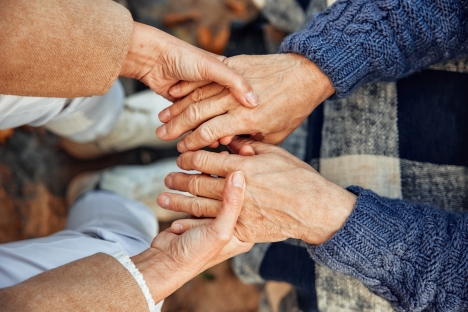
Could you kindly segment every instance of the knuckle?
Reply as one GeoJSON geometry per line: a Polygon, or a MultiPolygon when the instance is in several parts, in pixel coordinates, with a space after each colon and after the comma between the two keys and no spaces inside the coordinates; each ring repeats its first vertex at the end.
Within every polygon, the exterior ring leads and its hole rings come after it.
{"type": "Polygon", "coordinates": [[[192,175],[189,177],[188,184],[188,190],[192,195],[197,196],[199,195],[199,181],[197,176],[192,175]]]}
{"type": "Polygon", "coordinates": [[[188,123],[193,124],[197,123],[199,121],[200,117],[200,112],[198,106],[199,105],[191,104],[186,110],[186,118],[188,122],[188,123]]]}
{"type": "Polygon", "coordinates": [[[210,62],[206,56],[204,56],[200,58],[197,64],[197,70],[200,76],[204,79],[209,80],[208,78],[209,70],[210,67],[212,62],[210,62]]]}
{"type": "Polygon", "coordinates": [[[208,123],[204,123],[199,127],[199,131],[200,139],[201,139],[203,143],[209,144],[215,141],[214,134],[214,132],[211,125],[208,123]]]}
{"type": "Polygon", "coordinates": [[[204,166],[206,162],[206,152],[204,151],[199,150],[199,151],[194,152],[193,159],[193,164],[196,168],[200,168],[204,166]]]}
{"type": "Polygon", "coordinates": [[[192,92],[191,97],[192,101],[197,102],[201,101],[203,99],[202,95],[203,95],[202,89],[200,88],[196,89],[196,90],[192,92]]]}
{"type": "Polygon", "coordinates": [[[204,209],[202,202],[201,204],[201,199],[197,198],[196,198],[194,199],[193,199],[191,207],[192,214],[197,217],[201,217],[203,214],[203,207],[204,209]]]}

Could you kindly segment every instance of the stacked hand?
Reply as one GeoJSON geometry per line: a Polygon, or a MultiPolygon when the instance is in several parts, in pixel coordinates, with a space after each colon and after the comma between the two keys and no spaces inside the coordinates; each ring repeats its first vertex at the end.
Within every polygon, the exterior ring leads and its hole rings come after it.
{"type": "MultiPolygon", "coordinates": [[[[279,144],[321,103],[335,92],[329,80],[314,64],[304,57],[294,54],[283,54],[281,55],[251,56],[240,56],[227,59],[223,62],[247,79],[256,91],[260,104],[252,109],[242,106],[232,94],[222,86],[215,84],[209,84],[198,89],[160,113],[159,118],[166,124],[157,129],[157,135],[164,140],[172,140],[189,131],[194,130],[179,143],[178,148],[180,152],[199,149],[206,146],[215,146],[219,139],[222,144],[228,144],[232,139],[234,135],[245,134],[253,135],[254,139],[273,144],[279,144]]],[[[171,94],[177,97],[185,96],[205,82],[182,82],[177,85],[178,91],[171,94]]]]}
{"type": "Polygon", "coordinates": [[[170,100],[174,100],[173,91],[178,89],[178,83],[182,81],[205,84],[213,81],[227,88],[239,102],[248,107],[253,107],[257,105],[258,99],[252,88],[244,78],[223,64],[224,57],[205,52],[166,33],[155,28],[135,22],[133,33],[128,53],[119,75],[137,79],[149,86],[152,90],[170,100]]]}
{"type": "Polygon", "coordinates": [[[205,174],[191,175],[173,172],[164,180],[170,189],[189,192],[198,197],[189,197],[177,194],[163,193],[158,198],[158,204],[163,208],[186,212],[195,216],[214,219],[195,219],[179,220],[155,238],[150,249],[133,259],[143,274],[155,299],[162,299],[201,271],[228,258],[248,250],[254,242],[280,241],[292,237],[314,244],[323,243],[342,227],[355,205],[355,196],[323,178],[309,166],[280,148],[259,142],[280,143],[311,113],[313,109],[334,92],[329,80],[313,63],[298,55],[241,56],[229,59],[220,59],[170,38],[161,41],[164,49],[174,51],[148,60],[141,57],[129,57],[134,61],[129,68],[137,69],[134,73],[126,74],[141,79],[157,92],[169,98],[182,98],[160,114],[160,119],[167,124],[157,129],[158,136],[165,140],[174,139],[193,129],[177,146],[182,153],[178,160],[179,167],[186,170],[197,170],[205,174]],[[202,151],[188,152],[207,146],[216,146],[218,141],[229,146],[233,154],[202,151]],[[234,138],[236,134],[251,134],[255,140],[234,138]],[[261,105],[255,106],[258,100],[249,85],[254,86],[261,105]],[[167,281],[161,286],[160,280],[167,281]],[[229,70],[221,61],[233,70],[229,70]]]}
{"type": "MultiPolygon", "coordinates": [[[[328,240],[343,226],[354,207],[356,200],[354,195],[320,176],[314,169],[279,147],[245,139],[235,139],[229,146],[232,151],[239,154],[213,153],[205,151],[187,152],[181,155],[178,160],[178,165],[184,170],[196,170],[219,177],[217,178],[202,174],[189,175],[182,173],[172,173],[165,179],[166,185],[171,189],[189,192],[197,197],[189,197],[177,194],[163,193],[158,198],[158,205],[167,209],[186,212],[196,216],[212,217],[218,215],[222,208],[221,201],[226,177],[231,172],[239,170],[245,173],[246,187],[244,204],[235,229],[235,236],[243,242],[270,242],[283,240],[289,238],[297,238],[312,244],[320,244],[328,240]]],[[[189,221],[179,221],[184,228],[189,228],[189,221]]]]}
{"type": "Polygon", "coordinates": [[[243,172],[233,172],[227,176],[218,212],[216,218],[180,220],[174,222],[170,228],[158,234],[152,243],[150,248],[141,254],[131,259],[143,275],[155,302],[161,301],[189,280],[208,268],[236,255],[248,251],[254,244],[242,242],[233,235],[236,223],[243,204],[245,185],[243,172]]]}

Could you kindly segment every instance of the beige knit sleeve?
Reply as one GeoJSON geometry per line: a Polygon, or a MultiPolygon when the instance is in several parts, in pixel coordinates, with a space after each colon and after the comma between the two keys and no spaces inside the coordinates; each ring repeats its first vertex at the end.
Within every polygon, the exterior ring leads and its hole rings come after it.
{"type": "Polygon", "coordinates": [[[69,97],[101,95],[108,91],[119,74],[128,50],[133,29],[133,21],[129,11],[122,6],[110,0],[0,0],[0,94],[52,97],[69,97]]]}

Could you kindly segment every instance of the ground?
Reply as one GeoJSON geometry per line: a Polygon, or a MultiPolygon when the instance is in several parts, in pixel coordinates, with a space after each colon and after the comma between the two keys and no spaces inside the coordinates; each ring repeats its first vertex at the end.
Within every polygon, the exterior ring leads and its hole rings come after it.
{"type": "MultiPolygon", "coordinates": [[[[22,127],[14,130],[13,136],[7,132],[5,138],[0,134],[0,140],[5,139],[5,143],[0,146],[0,244],[19,240],[46,236],[63,229],[66,221],[67,209],[64,197],[67,184],[78,173],[105,168],[119,164],[146,164],[165,157],[177,155],[177,150],[155,150],[142,148],[90,161],[79,161],[69,156],[60,148],[58,137],[41,128],[22,127]]],[[[166,300],[163,311],[193,312],[258,311],[259,291],[258,286],[244,285],[234,277],[228,262],[224,262],[193,279],[166,300]]],[[[243,24],[236,24],[230,28],[231,35],[224,52],[228,56],[243,53],[265,54],[265,49],[262,44],[261,31],[257,23],[243,24]]],[[[164,0],[136,0],[129,1],[134,19],[156,26],[161,26],[161,14],[164,14],[164,0]]],[[[128,94],[145,88],[140,84],[125,79],[124,84],[128,94]]],[[[160,224],[160,228],[166,228],[168,224],[160,224]]]]}

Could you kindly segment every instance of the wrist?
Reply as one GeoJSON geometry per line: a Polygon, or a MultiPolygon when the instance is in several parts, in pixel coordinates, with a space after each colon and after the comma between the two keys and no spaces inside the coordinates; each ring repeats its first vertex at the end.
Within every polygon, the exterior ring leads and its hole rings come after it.
{"type": "Polygon", "coordinates": [[[141,80],[153,68],[157,58],[161,53],[161,45],[165,41],[161,37],[163,32],[155,28],[136,22],[134,22],[134,27],[127,55],[120,72],[120,76],[141,80]]]}
{"type": "Polygon", "coordinates": [[[310,98],[319,98],[318,104],[324,101],[330,97],[335,93],[335,89],[331,81],[316,64],[311,61],[307,58],[299,54],[293,53],[280,54],[282,55],[299,60],[300,64],[301,74],[299,81],[301,81],[305,84],[305,88],[310,90],[314,93],[310,98]]]}
{"type": "Polygon", "coordinates": [[[142,253],[131,258],[132,262],[142,275],[153,299],[157,303],[161,301],[170,295],[181,286],[178,283],[176,279],[178,272],[164,254],[160,251],[151,247],[142,253]]]}
{"type": "Polygon", "coordinates": [[[309,244],[315,245],[319,245],[324,243],[333,237],[344,225],[353,211],[357,201],[357,197],[350,192],[333,183],[323,179],[325,183],[321,188],[322,191],[313,193],[320,194],[320,199],[314,198],[315,202],[317,203],[313,209],[319,211],[320,213],[311,214],[312,218],[304,218],[301,227],[301,232],[299,238],[309,244]]]}
{"type": "Polygon", "coordinates": [[[335,89],[331,81],[325,73],[314,63],[305,57],[301,55],[291,53],[301,58],[302,65],[304,69],[305,74],[305,78],[309,83],[308,87],[315,93],[319,92],[320,96],[319,95],[320,100],[318,101],[319,105],[321,103],[330,97],[335,93],[335,89]],[[310,88],[311,85],[314,88],[310,88]]]}

